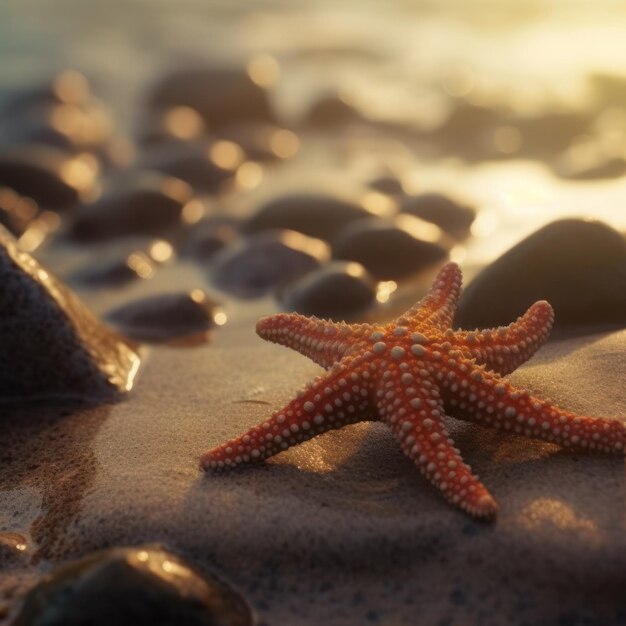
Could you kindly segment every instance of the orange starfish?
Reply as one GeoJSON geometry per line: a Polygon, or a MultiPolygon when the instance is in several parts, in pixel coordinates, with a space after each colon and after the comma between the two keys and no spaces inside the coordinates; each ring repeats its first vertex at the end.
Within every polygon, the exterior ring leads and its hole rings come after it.
{"type": "Polygon", "coordinates": [[[497,512],[496,501],[463,460],[445,428],[443,416],[448,413],[467,420],[559,444],[568,448],[623,454],[626,437],[626,426],[617,420],[579,416],[563,410],[512,386],[503,376],[531,357],[548,337],[554,318],[552,307],[545,301],[537,302],[515,322],[506,327],[480,331],[455,331],[450,327],[461,290],[461,271],[454,262],[443,267],[428,295],[398,319],[384,326],[337,323],[291,314],[280,314],[260,319],[256,331],[264,339],[293,348],[330,371],[303,389],[288,405],[246,433],[202,455],[202,469],[222,469],[261,460],[326,431],[356,422],[378,420],[385,422],[398,439],[402,450],[449,501],[476,517],[493,518],[497,512]]]}

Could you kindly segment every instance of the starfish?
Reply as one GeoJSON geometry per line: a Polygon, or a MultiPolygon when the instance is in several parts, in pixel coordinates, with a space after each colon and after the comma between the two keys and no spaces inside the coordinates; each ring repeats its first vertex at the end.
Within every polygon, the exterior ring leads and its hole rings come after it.
{"type": "Polygon", "coordinates": [[[452,329],[452,322],[461,289],[461,270],[455,263],[443,266],[428,294],[403,315],[387,325],[337,323],[293,314],[279,314],[259,319],[256,329],[261,338],[295,349],[328,371],[305,387],[289,404],[244,434],[202,455],[201,466],[204,470],[219,470],[262,460],[324,432],[357,422],[380,420],[388,425],[405,453],[446,499],[476,518],[494,519],[498,504],[463,459],[449,436],[443,419],[444,414],[578,450],[623,454],[626,441],[626,426],[616,419],[581,416],[561,409],[514,386],[503,377],[531,357],[549,336],[554,318],[552,307],[545,300],[534,303],[526,313],[508,326],[487,330],[464,331],[452,329]]]}

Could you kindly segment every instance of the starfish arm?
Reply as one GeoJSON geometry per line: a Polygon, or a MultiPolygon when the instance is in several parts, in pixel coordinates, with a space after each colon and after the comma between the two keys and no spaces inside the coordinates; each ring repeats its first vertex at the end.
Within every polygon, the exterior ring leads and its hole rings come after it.
{"type": "Polygon", "coordinates": [[[497,504],[486,488],[472,472],[469,466],[465,464],[448,433],[442,420],[444,408],[436,386],[428,379],[423,378],[418,372],[413,373],[407,368],[403,371],[399,368],[387,370],[392,373],[384,379],[377,392],[378,412],[399,440],[402,450],[416,465],[424,476],[452,503],[475,517],[490,519],[497,515],[497,504]]]}
{"type": "Polygon", "coordinates": [[[531,357],[545,342],[548,338],[554,321],[554,312],[552,307],[547,301],[538,301],[529,308],[524,315],[508,326],[495,329],[455,332],[453,337],[448,338],[451,345],[460,350],[467,356],[476,360],[476,362],[501,375],[506,375],[512,372],[531,357]]]}
{"type": "Polygon", "coordinates": [[[626,424],[617,419],[583,416],[572,413],[533,396],[524,390],[518,389],[496,374],[476,365],[473,361],[461,358],[457,360],[450,359],[440,374],[444,400],[457,417],[518,434],[559,444],[564,447],[587,451],[594,451],[623,455],[626,442],[626,424]]]}
{"type": "Polygon", "coordinates": [[[327,369],[340,360],[357,339],[367,331],[367,325],[354,326],[344,323],[339,323],[307,317],[297,314],[278,314],[262,318],[257,322],[256,329],[258,335],[264,339],[293,349],[327,369]]]}
{"type": "Polygon", "coordinates": [[[368,366],[361,359],[336,365],[329,374],[319,377],[281,410],[273,413],[271,417],[243,434],[205,453],[200,462],[202,470],[221,469],[245,463],[263,460],[326,431],[339,428],[352,423],[375,419],[368,410],[370,390],[368,366]]]}
{"type": "Polygon", "coordinates": [[[443,331],[451,327],[458,300],[461,293],[462,275],[460,268],[456,263],[450,262],[443,266],[439,272],[430,290],[426,296],[401,316],[397,323],[402,326],[407,326],[412,330],[419,330],[424,327],[429,327],[443,331]]]}

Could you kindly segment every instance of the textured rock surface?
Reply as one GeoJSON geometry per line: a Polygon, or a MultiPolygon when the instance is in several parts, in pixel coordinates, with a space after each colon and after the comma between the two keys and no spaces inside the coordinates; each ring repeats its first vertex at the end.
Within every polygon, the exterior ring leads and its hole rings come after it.
{"type": "Polygon", "coordinates": [[[555,309],[555,327],[576,324],[608,323],[626,325],[626,239],[619,233],[601,222],[567,219],[546,225],[516,245],[487,267],[466,287],[459,304],[456,321],[462,327],[488,327],[506,324],[521,314],[536,300],[547,299],[555,309]]]}
{"type": "Polygon", "coordinates": [[[254,621],[244,601],[217,578],[204,576],[179,557],[159,546],[150,545],[133,548],[117,548],[95,553],[80,560],[65,565],[48,574],[28,595],[14,626],[94,626],[116,624],[120,626],[135,626],[143,624],[155,626],[174,626],[178,624],[192,626],[250,626],[254,621]]]}
{"type": "Polygon", "coordinates": [[[0,399],[60,395],[93,396],[106,395],[130,389],[139,364],[139,358],[116,334],[106,328],[82,303],[77,296],[44,269],[29,255],[19,250],[16,240],[0,226],[0,341],[2,348],[0,355],[0,399]]]}

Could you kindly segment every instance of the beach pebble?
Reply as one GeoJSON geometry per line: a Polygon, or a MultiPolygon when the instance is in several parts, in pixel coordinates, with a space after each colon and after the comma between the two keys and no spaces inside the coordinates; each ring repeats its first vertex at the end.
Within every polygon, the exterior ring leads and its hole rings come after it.
{"type": "Polygon", "coordinates": [[[306,315],[310,315],[337,320],[350,319],[363,312],[376,300],[376,282],[361,264],[354,262],[333,261],[291,283],[281,290],[278,297],[281,304],[285,309],[306,315]]]}
{"type": "Polygon", "coordinates": [[[220,190],[223,184],[232,178],[240,164],[244,161],[245,155],[242,148],[233,142],[223,141],[192,141],[172,140],[152,146],[140,157],[138,165],[144,169],[155,170],[170,176],[174,176],[183,180],[199,191],[214,193],[220,190]]]}
{"type": "Polygon", "coordinates": [[[254,235],[241,240],[236,244],[223,249],[213,258],[211,273],[212,280],[220,289],[241,297],[259,297],[273,290],[280,285],[293,280],[319,267],[330,258],[330,248],[324,241],[306,236],[298,232],[286,230],[278,230],[254,235]]]}
{"type": "Polygon", "coordinates": [[[271,124],[251,123],[240,123],[219,130],[219,137],[233,142],[240,146],[248,159],[255,161],[266,161],[278,159],[287,159],[292,157],[298,152],[300,145],[300,140],[294,132],[271,124]]]}
{"type": "Polygon", "coordinates": [[[32,257],[18,248],[16,240],[4,228],[0,227],[0,345],[0,398],[5,399],[56,396],[100,397],[113,395],[131,389],[140,359],[121,338],[103,325],[68,288],[37,263],[32,257]]]}
{"type": "Polygon", "coordinates": [[[199,139],[207,133],[207,126],[201,115],[193,108],[186,106],[170,106],[147,113],[142,119],[140,127],[136,134],[138,142],[144,144],[150,144],[171,141],[187,141],[199,139]]]}
{"type": "Polygon", "coordinates": [[[221,311],[218,304],[209,299],[201,289],[195,289],[189,292],[180,292],[163,294],[140,299],[121,306],[109,312],[105,317],[124,334],[136,340],[151,343],[157,343],[196,337],[204,335],[216,324],[215,315],[221,311]]]}
{"type": "Polygon", "coordinates": [[[0,112],[5,114],[22,113],[33,105],[37,106],[43,103],[52,103],[76,105],[80,105],[88,101],[91,97],[91,90],[88,79],[82,74],[74,70],[62,70],[52,76],[49,80],[26,87],[19,88],[7,94],[0,103],[0,112]]]}
{"type": "Polygon", "coordinates": [[[73,273],[69,279],[69,283],[76,283],[84,287],[100,288],[105,287],[119,287],[138,279],[148,279],[153,277],[156,270],[156,265],[149,255],[141,250],[135,250],[127,253],[114,252],[107,255],[99,255],[97,262],[89,265],[73,273]]]}
{"type": "Polygon", "coordinates": [[[346,225],[354,221],[372,217],[373,213],[356,201],[342,198],[330,194],[303,193],[284,195],[273,199],[261,205],[251,216],[243,226],[244,230],[248,232],[256,232],[270,229],[285,228],[298,231],[311,236],[328,240],[346,225]]]}
{"type": "Polygon", "coordinates": [[[5,119],[0,126],[2,133],[1,139],[3,144],[38,143],[50,145],[70,152],[93,151],[106,144],[112,137],[115,124],[109,109],[97,100],[93,99],[81,105],[59,104],[44,104],[33,107],[20,115],[5,119]]]}
{"type": "Polygon", "coordinates": [[[98,173],[98,163],[92,156],[72,156],[65,151],[51,146],[25,144],[6,148],[0,155],[0,184],[11,188],[17,192],[33,199],[43,208],[56,210],[70,207],[83,198],[89,197],[95,192],[98,173]]]}
{"type": "Polygon", "coordinates": [[[465,328],[498,326],[512,322],[536,301],[544,299],[550,302],[555,310],[555,325],[616,323],[626,325],[626,241],[622,235],[602,222],[573,219],[563,219],[546,225],[520,242],[483,270],[464,291],[457,312],[456,323],[465,328]]]}
{"type": "Polygon", "coordinates": [[[401,180],[390,174],[388,175],[383,175],[373,178],[368,182],[368,186],[375,191],[393,196],[404,196],[404,189],[401,180]]]}
{"type": "Polygon", "coordinates": [[[211,129],[234,123],[248,121],[273,122],[274,118],[266,88],[255,83],[246,69],[242,67],[232,67],[217,66],[213,67],[193,67],[178,70],[162,78],[153,88],[148,98],[150,104],[157,107],[188,106],[198,111],[211,129]]]}
{"type": "Polygon", "coordinates": [[[337,94],[328,94],[323,96],[311,105],[310,109],[307,112],[304,121],[306,125],[319,128],[330,128],[348,125],[352,123],[360,122],[364,119],[361,113],[348,102],[337,94]]]}
{"type": "Polygon", "coordinates": [[[202,574],[180,557],[157,545],[148,545],[129,548],[113,548],[90,554],[76,561],[65,564],[46,574],[28,594],[14,624],[18,626],[129,626],[172,626],[176,624],[191,626],[251,626],[255,621],[245,601],[239,594],[213,575],[202,574]]]}
{"type": "Polygon", "coordinates": [[[104,240],[129,235],[161,235],[184,223],[187,215],[195,216],[196,208],[200,214],[202,210],[202,202],[194,197],[191,187],[186,183],[176,178],[152,173],[142,173],[91,203],[83,204],[78,208],[70,230],[70,235],[73,239],[84,242],[104,240]]]}
{"type": "Polygon", "coordinates": [[[373,218],[361,220],[345,227],[332,242],[333,256],[340,259],[357,261],[366,267],[377,279],[390,280],[403,278],[445,258],[447,251],[443,244],[444,239],[440,230],[437,226],[407,215],[391,219],[373,218]]]}
{"type": "Polygon", "coordinates": [[[467,234],[476,216],[476,212],[473,208],[461,204],[444,194],[431,192],[404,198],[400,207],[400,212],[412,215],[435,224],[447,233],[457,236],[467,234]]]}
{"type": "Polygon", "coordinates": [[[220,250],[234,241],[237,236],[237,232],[235,224],[223,219],[209,217],[190,228],[187,237],[181,247],[181,255],[200,261],[205,261],[213,256],[220,250]]]}

